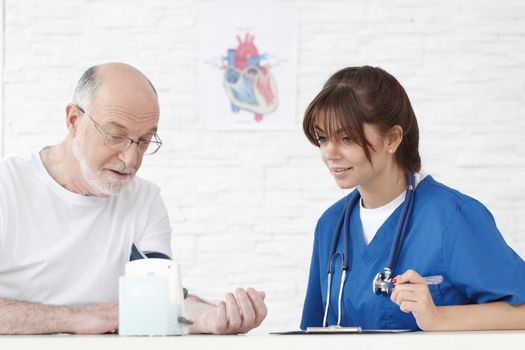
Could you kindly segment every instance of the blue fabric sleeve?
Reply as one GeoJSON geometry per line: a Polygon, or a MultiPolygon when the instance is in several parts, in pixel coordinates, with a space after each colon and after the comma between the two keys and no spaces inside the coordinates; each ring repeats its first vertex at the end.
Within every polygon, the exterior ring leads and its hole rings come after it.
{"type": "Polygon", "coordinates": [[[497,301],[504,301],[514,305],[525,303],[525,261],[508,246],[498,229],[491,213],[480,202],[473,200],[467,200],[460,205],[452,217],[448,228],[445,234],[443,245],[446,270],[453,285],[458,288],[474,303],[485,303],[497,301]]]}
{"type": "Polygon", "coordinates": [[[310,268],[309,278],[303,310],[300,328],[304,330],[308,327],[315,326],[322,326],[322,324],[324,313],[322,298],[319,265],[319,251],[317,238],[317,234],[314,239],[313,250],[310,268]]]}

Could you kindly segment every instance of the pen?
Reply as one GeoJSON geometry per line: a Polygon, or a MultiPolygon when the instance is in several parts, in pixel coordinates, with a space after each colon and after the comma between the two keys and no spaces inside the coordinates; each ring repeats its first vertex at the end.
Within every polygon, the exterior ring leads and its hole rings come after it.
{"type": "Polygon", "coordinates": [[[438,285],[442,283],[443,281],[443,276],[441,275],[432,275],[434,276],[429,276],[423,277],[426,281],[428,285],[438,285]]]}
{"type": "MultiPolygon", "coordinates": [[[[442,283],[443,281],[443,276],[441,275],[433,275],[431,276],[427,276],[423,277],[428,285],[438,285],[442,283]]],[[[396,286],[394,285],[396,284],[395,279],[391,281],[392,285],[396,286]]]]}

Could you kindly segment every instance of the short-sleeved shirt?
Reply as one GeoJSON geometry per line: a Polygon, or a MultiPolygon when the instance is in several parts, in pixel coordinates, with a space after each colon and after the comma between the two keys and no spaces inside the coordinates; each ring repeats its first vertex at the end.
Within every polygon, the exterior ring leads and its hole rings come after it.
{"type": "MultiPolygon", "coordinates": [[[[431,176],[427,176],[415,189],[413,209],[394,272],[393,277],[411,268],[424,277],[443,276],[443,283],[429,287],[434,302],[437,306],[475,304],[502,301],[515,305],[525,303],[525,261],[508,246],[498,229],[491,213],[478,201],[435,181],[431,176]]],[[[415,319],[411,313],[404,313],[384,294],[377,296],[372,291],[373,277],[386,266],[391,249],[394,235],[403,205],[399,206],[382,225],[368,246],[364,240],[359,214],[359,204],[352,209],[349,226],[350,233],[350,267],[344,287],[342,302],[342,326],[359,326],[365,329],[418,329],[415,319]]],[[[310,273],[301,324],[302,329],[311,326],[321,326],[327,299],[327,273],[331,243],[339,216],[344,211],[351,194],[331,206],[321,217],[316,227],[310,273]]],[[[334,273],[332,277],[331,295],[327,323],[331,326],[337,322],[337,305],[341,276],[341,258],[338,254],[333,260],[334,273]]],[[[343,237],[341,233],[336,252],[343,252],[343,237]]]]}
{"type": "Polygon", "coordinates": [[[118,300],[118,279],[124,272],[124,266],[129,259],[132,243],[144,251],[155,251],[171,256],[170,243],[171,230],[167,212],[160,195],[159,188],[153,184],[137,177],[118,195],[107,197],[84,196],[66,190],[51,177],[43,165],[38,151],[26,157],[10,157],[0,160],[0,298],[10,299],[56,305],[79,306],[118,300]]]}

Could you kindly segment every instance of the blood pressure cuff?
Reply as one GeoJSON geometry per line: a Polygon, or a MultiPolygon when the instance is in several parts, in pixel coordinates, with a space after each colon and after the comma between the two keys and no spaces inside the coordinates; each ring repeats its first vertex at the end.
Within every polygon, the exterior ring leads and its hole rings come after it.
{"type": "Polygon", "coordinates": [[[166,259],[170,260],[172,259],[168,256],[162,253],[158,252],[143,252],[138,249],[135,244],[132,244],[130,257],[130,261],[132,261],[147,258],[155,258],[166,259]]]}
{"type": "MultiPolygon", "coordinates": [[[[132,261],[142,259],[155,258],[166,259],[171,260],[171,258],[165,254],[158,252],[143,252],[138,249],[135,244],[132,244],[130,257],[129,260],[132,261]]],[[[183,295],[184,299],[186,299],[188,294],[188,289],[183,287],[183,295]]]]}

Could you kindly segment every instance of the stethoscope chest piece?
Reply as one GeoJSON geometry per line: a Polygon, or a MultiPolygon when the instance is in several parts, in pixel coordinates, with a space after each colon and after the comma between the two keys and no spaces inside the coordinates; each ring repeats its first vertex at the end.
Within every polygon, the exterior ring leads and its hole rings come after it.
{"type": "Polygon", "coordinates": [[[375,295],[380,295],[381,293],[390,294],[389,279],[387,279],[384,273],[377,273],[372,283],[372,289],[375,295]]]}

